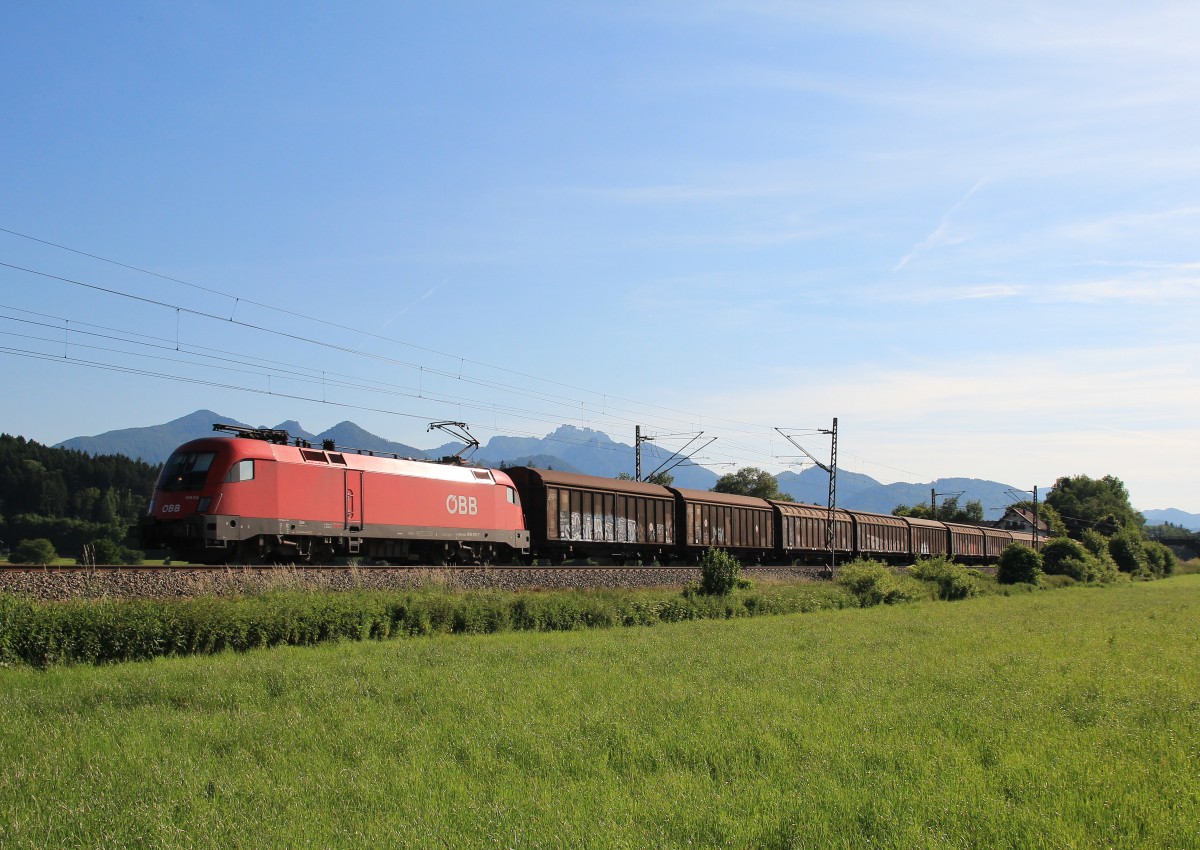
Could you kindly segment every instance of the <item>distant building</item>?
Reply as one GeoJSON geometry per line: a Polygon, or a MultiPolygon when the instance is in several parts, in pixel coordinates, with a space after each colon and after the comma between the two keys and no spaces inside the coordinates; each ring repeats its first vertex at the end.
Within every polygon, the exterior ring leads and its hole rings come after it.
{"type": "MultiPolygon", "coordinates": [[[[1034,518],[1031,511],[1013,507],[1009,507],[1001,519],[995,522],[994,526],[1001,529],[1019,531],[1032,534],[1034,530],[1034,518]]],[[[1039,516],[1037,521],[1038,533],[1040,537],[1047,538],[1051,537],[1052,533],[1048,524],[1045,519],[1039,516]]]]}

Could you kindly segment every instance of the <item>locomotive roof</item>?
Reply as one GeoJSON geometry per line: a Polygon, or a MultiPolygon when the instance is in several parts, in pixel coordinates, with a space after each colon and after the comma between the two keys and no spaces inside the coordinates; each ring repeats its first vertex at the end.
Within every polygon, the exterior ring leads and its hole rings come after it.
{"type": "Polygon", "coordinates": [[[228,446],[240,457],[264,459],[296,463],[318,464],[342,468],[467,483],[490,484],[494,481],[509,483],[505,472],[476,467],[460,466],[407,458],[398,458],[388,455],[321,449],[290,445],[282,445],[252,438],[213,436],[190,441],[179,447],[176,451],[216,450],[228,446]]]}

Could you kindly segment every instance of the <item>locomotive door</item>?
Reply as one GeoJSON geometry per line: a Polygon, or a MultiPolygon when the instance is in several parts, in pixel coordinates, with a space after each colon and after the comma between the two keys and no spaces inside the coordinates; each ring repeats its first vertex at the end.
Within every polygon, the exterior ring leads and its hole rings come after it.
{"type": "Polygon", "coordinates": [[[363,472],[359,470],[345,470],[345,530],[355,533],[360,532],[363,524],[363,472]]]}

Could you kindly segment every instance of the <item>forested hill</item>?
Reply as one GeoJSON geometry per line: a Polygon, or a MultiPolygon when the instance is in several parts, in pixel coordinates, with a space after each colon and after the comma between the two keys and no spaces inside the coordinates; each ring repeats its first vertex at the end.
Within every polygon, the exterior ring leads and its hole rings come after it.
{"type": "Polygon", "coordinates": [[[74,548],[97,538],[107,538],[119,543],[144,509],[152,492],[159,467],[118,455],[92,455],[79,451],[45,446],[24,438],[2,434],[0,438],[0,539],[12,547],[21,539],[39,537],[51,539],[63,554],[71,554],[74,548]]]}

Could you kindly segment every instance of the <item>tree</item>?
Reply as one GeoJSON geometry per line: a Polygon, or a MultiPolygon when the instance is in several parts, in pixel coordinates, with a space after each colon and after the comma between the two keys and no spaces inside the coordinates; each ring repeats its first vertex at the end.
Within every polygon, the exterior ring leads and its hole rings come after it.
{"type": "Polygon", "coordinates": [[[896,516],[939,520],[945,522],[952,522],[976,524],[981,524],[985,518],[981,501],[977,500],[969,500],[964,508],[959,508],[957,496],[946,499],[934,511],[926,501],[911,507],[904,505],[898,505],[891,513],[896,516]]]}
{"type": "Polygon", "coordinates": [[[1081,540],[1084,529],[1093,528],[1109,537],[1126,528],[1139,533],[1145,522],[1144,517],[1132,508],[1126,488],[1120,479],[1110,475],[1097,480],[1084,475],[1059,477],[1045,501],[1060,514],[1070,537],[1081,540]]]}
{"type": "MultiPolygon", "coordinates": [[[[650,475],[643,479],[644,483],[654,484],[665,487],[671,487],[674,481],[674,476],[666,472],[658,472],[650,475]]],[[[631,474],[624,472],[620,472],[617,477],[618,480],[634,480],[631,474]]]]}
{"type": "Polygon", "coordinates": [[[1200,532],[1195,532],[1183,526],[1169,522],[1144,527],[1143,532],[1149,540],[1172,539],[1177,540],[1191,538],[1200,539],[1200,532]]]}
{"type": "Polygon", "coordinates": [[[54,561],[58,557],[54,546],[50,540],[44,538],[22,539],[9,557],[10,564],[22,564],[45,565],[54,561]]]}
{"type": "Polygon", "coordinates": [[[1068,536],[1067,528],[1057,510],[1051,505],[1045,502],[1039,502],[1036,508],[1032,500],[1025,500],[1011,504],[1011,508],[1024,511],[1031,516],[1036,515],[1039,521],[1046,524],[1053,537],[1063,537],[1068,536]]]}
{"type": "Polygon", "coordinates": [[[748,496],[764,499],[771,499],[781,501],[795,501],[790,495],[780,491],[777,479],[766,471],[753,467],[743,467],[736,472],[723,475],[710,490],[714,492],[748,496]]]}

